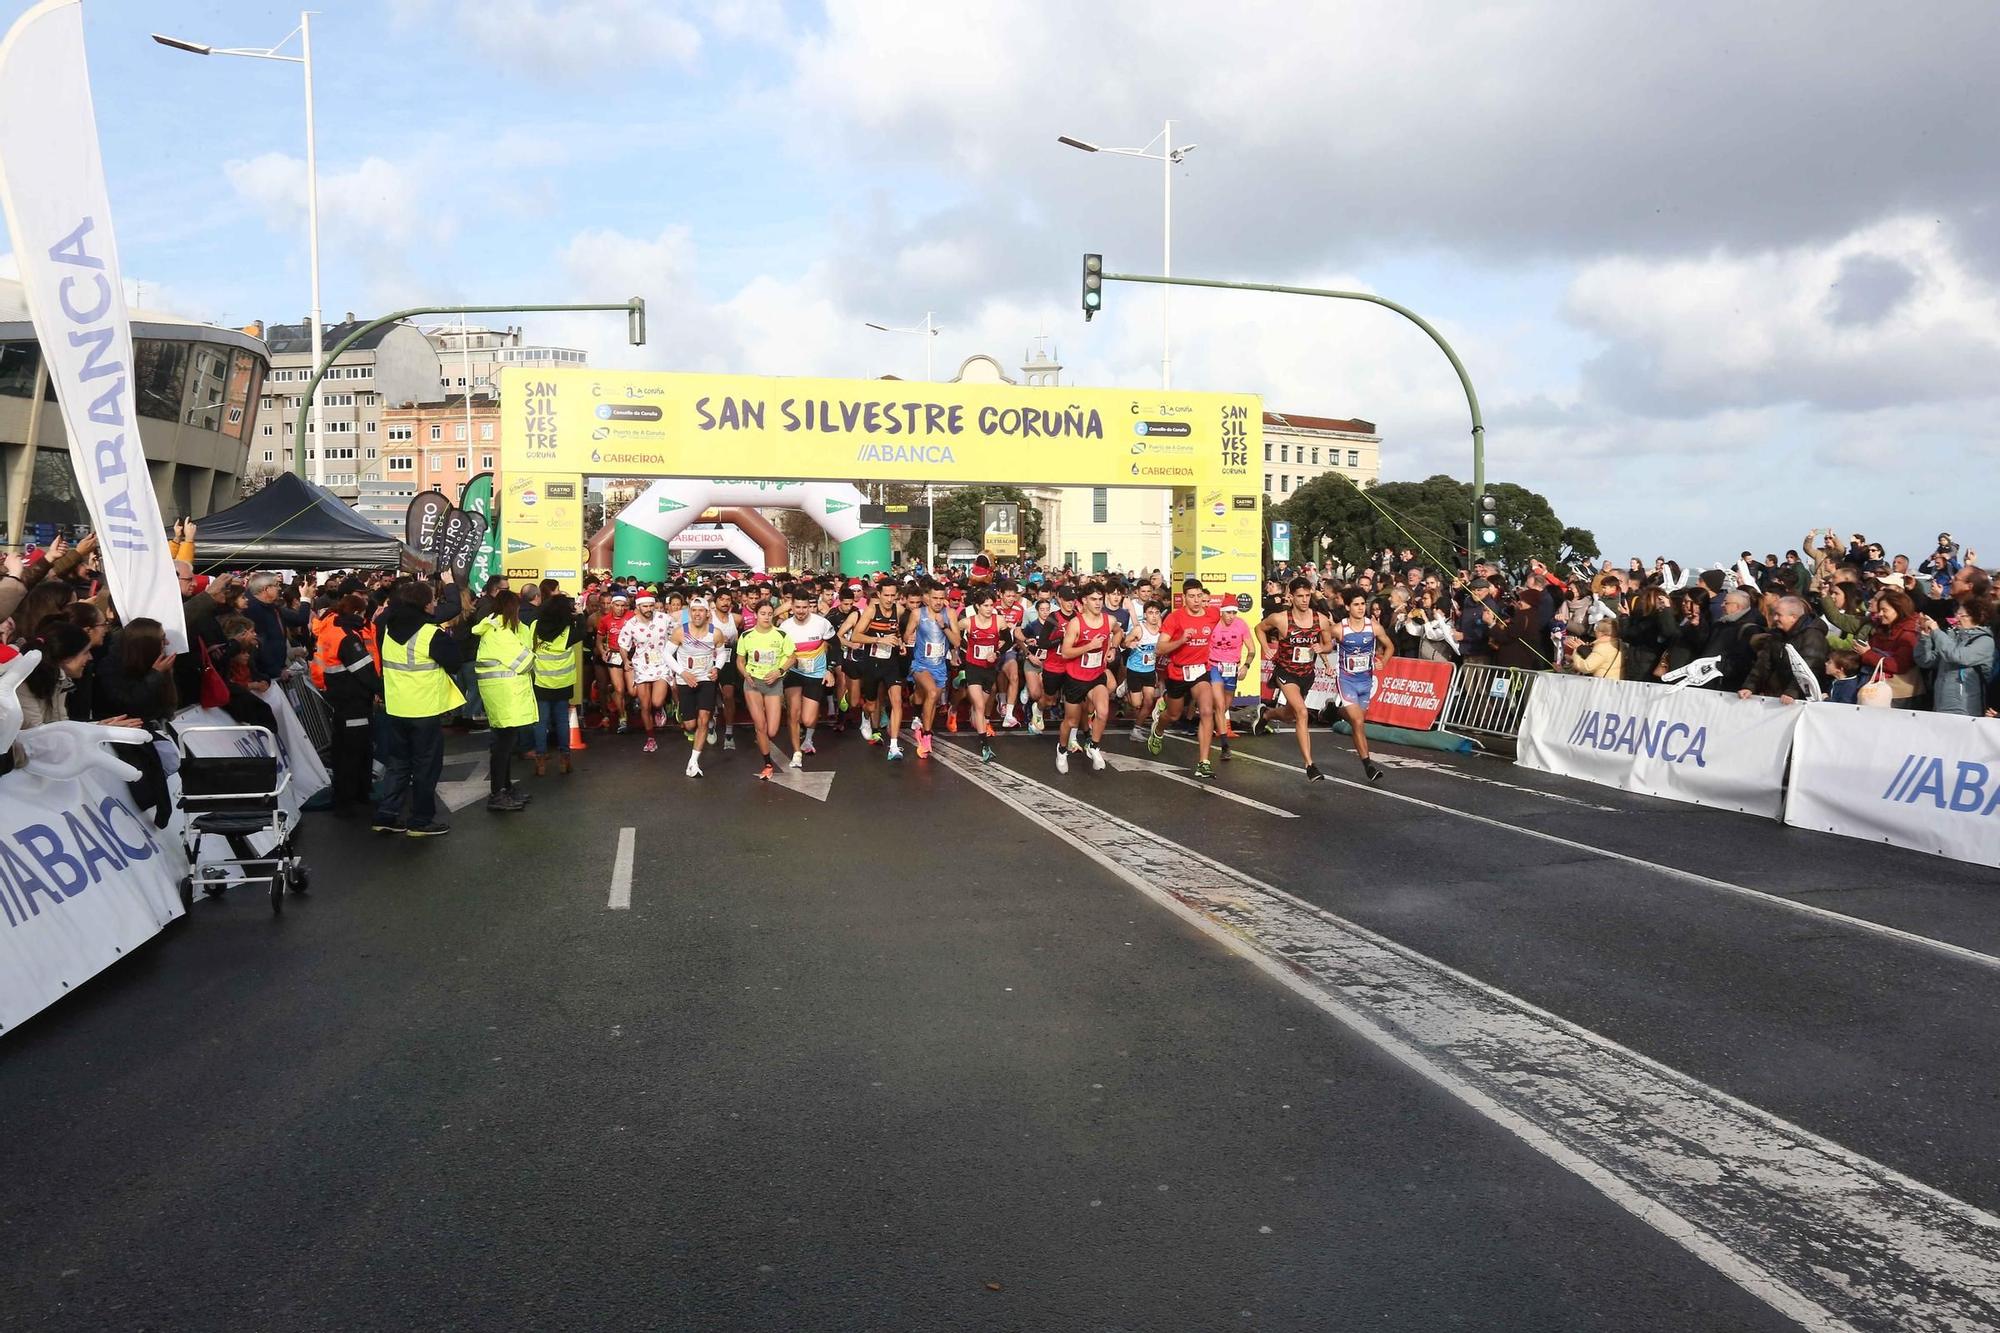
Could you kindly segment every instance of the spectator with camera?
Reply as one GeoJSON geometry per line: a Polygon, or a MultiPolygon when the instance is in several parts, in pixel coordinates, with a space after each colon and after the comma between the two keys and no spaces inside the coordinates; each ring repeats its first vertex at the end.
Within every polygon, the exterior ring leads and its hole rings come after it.
{"type": "Polygon", "coordinates": [[[1914,660],[1917,667],[1931,671],[1932,711],[1975,717],[1984,716],[1995,657],[1994,634],[1988,623],[1994,616],[1991,600],[1953,604],[1943,624],[1928,613],[1918,612],[1914,660]]]}

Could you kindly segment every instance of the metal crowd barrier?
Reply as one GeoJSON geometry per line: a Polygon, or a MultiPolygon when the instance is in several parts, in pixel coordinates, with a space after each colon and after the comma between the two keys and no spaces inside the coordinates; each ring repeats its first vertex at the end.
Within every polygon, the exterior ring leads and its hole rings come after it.
{"type": "Polygon", "coordinates": [[[1492,737],[1511,739],[1516,738],[1534,682],[1540,672],[1514,667],[1460,663],[1455,671],[1440,719],[1438,729],[1475,738],[1492,737]]]}
{"type": "Polygon", "coordinates": [[[323,761],[330,761],[334,726],[332,711],[320,690],[313,685],[304,662],[294,662],[291,678],[283,687],[308,737],[323,761]]]}

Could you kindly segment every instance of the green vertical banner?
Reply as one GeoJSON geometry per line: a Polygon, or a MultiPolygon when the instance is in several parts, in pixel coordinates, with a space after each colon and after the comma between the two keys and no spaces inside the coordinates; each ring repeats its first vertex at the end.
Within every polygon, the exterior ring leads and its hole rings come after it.
{"type": "Polygon", "coordinates": [[[634,578],[647,583],[657,583],[666,579],[670,562],[669,544],[661,538],[621,519],[614,523],[613,573],[620,578],[634,578]]]}
{"type": "Polygon", "coordinates": [[[490,471],[473,476],[464,486],[458,505],[460,509],[480,515],[485,521],[485,529],[468,574],[468,581],[473,588],[483,587],[487,579],[500,573],[502,568],[501,552],[502,548],[498,514],[493,503],[494,478],[490,471]]]}
{"type": "Polygon", "coordinates": [[[884,526],[864,530],[859,536],[839,543],[839,573],[850,576],[886,572],[893,564],[890,530],[884,526]]]}

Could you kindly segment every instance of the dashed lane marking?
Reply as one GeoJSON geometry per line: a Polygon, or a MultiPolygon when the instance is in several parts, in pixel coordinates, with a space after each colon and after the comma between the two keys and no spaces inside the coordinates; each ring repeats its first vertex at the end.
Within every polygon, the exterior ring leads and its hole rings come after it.
{"type": "Polygon", "coordinates": [[[609,910],[628,910],[631,906],[631,899],[636,831],[634,827],[622,827],[619,832],[607,906],[609,910]]]}
{"type": "MultiPolygon", "coordinates": [[[[1991,970],[2000,970],[2000,957],[1849,914],[1594,845],[1389,790],[1385,786],[1330,776],[1327,781],[1391,800],[1403,802],[1502,831],[1557,845],[1571,850],[1640,867],[1671,878],[1736,895],[1789,911],[1889,939],[1991,970]]],[[[1239,751],[1235,757],[1293,773],[1304,771],[1287,763],[1239,751]]],[[[1174,740],[1193,745],[1186,737],[1170,736],[1174,740]]]]}
{"type": "Polygon", "coordinates": [[[1320,1008],[1348,1028],[1578,1176],[1640,1220],[1814,1333],[1953,1333],[2000,1326],[2000,1219],[1278,889],[1005,767],[983,764],[947,745],[937,755],[951,768],[1320,1008]]]}

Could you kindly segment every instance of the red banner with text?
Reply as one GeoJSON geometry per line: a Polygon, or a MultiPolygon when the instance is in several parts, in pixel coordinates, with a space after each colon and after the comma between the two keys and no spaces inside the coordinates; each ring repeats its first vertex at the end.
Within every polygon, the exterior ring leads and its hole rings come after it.
{"type": "Polygon", "coordinates": [[[1442,711],[1454,666],[1448,662],[1396,657],[1378,666],[1374,693],[1365,713],[1367,722],[1416,730],[1428,730],[1435,726],[1442,711]]]}

